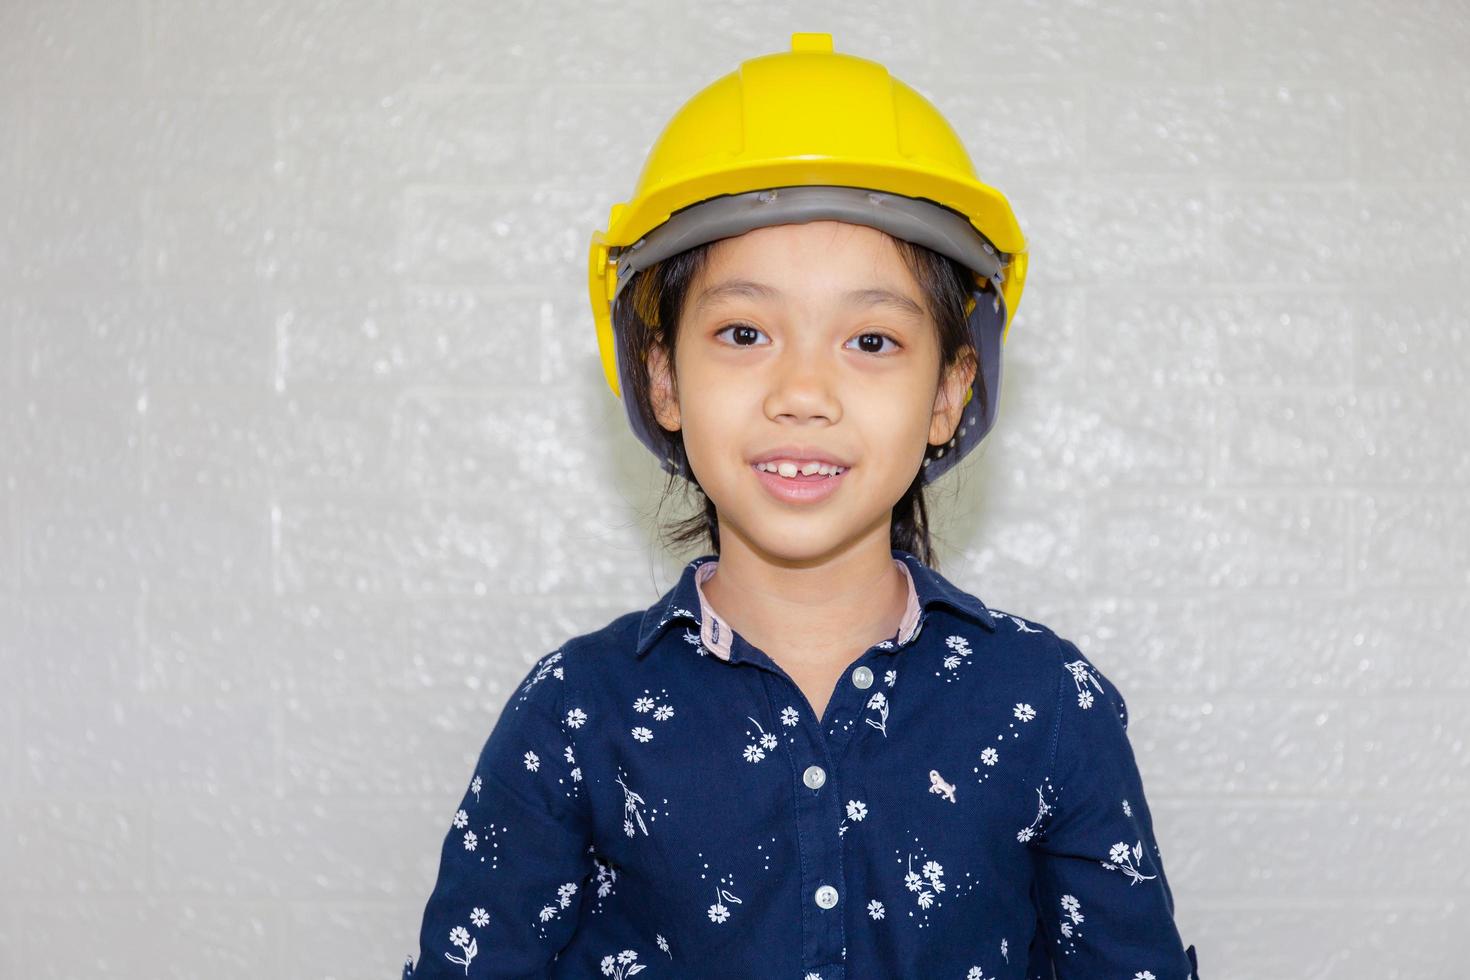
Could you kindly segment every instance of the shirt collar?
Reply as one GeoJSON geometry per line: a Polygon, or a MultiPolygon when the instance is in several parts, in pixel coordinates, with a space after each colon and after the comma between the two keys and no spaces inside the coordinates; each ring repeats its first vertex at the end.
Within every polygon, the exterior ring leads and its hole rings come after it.
{"type": "MultiPolygon", "coordinates": [[[[728,660],[733,632],[704,599],[700,583],[713,572],[718,555],[706,554],[687,562],[675,586],[643,614],[635,656],[643,657],[667,627],[679,620],[699,627],[700,641],[712,652],[728,660]]],[[[926,566],[912,552],[891,548],[892,557],[908,574],[910,588],[909,603],[896,636],[899,647],[912,638],[921,610],[944,606],[969,617],[989,631],[994,631],[996,623],[991,613],[979,598],[956,587],[937,571],[926,566]]]]}

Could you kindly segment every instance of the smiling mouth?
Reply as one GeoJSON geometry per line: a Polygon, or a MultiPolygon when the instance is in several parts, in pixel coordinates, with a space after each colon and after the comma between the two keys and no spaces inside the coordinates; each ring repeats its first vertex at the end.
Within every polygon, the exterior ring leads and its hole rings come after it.
{"type": "Polygon", "coordinates": [[[768,473],[786,479],[797,481],[813,481],[839,476],[846,471],[849,467],[813,461],[800,467],[789,461],[783,461],[778,464],[773,462],[759,462],[751,465],[759,472],[768,473]]]}
{"type": "MultiPolygon", "coordinates": [[[[844,483],[850,469],[838,467],[824,467],[828,472],[817,471],[810,473],[795,472],[789,476],[783,475],[777,470],[769,469],[763,464],[752,464],[751,468],[759,482],[774,499],[786,504],[801,506],[814,505],[835,495],[844,483]]],[[[788,473],[792,471],[791,465],[787,464],[788,473]]]]}

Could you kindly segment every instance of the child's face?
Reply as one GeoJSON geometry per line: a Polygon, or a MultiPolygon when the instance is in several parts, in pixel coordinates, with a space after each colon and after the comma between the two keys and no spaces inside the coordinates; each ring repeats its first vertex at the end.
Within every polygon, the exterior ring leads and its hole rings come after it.
{"type": "Polygon", "coordinates": [[[976,364],[964,358],[938,383],[940,344],[921,291],[891,240],[876,229],[833,220],[765,227],[717,243],[686,297],[675,354],[676,396],[662,349],[650,354],[653,402],[661,425],[672,431],[681,429],[691,468],[718,510],[722,545],[733,532],[755,549],[791,558],[820,556],[869,536],[888,542],[891,510],[918,474],[927,444],[946,443],[957,427],[976,364]],[[753,463],[784,444],[811,445],[850,465],[833,492],[820,501],[795,503],[778,498],[765,487],[753,463]],[[887,290],[901,297],[899,303],[870,304],[848,298],[850,291],[887,290]],[[762,290],[707,292],[736,279],[756,283],[762,290]]]}

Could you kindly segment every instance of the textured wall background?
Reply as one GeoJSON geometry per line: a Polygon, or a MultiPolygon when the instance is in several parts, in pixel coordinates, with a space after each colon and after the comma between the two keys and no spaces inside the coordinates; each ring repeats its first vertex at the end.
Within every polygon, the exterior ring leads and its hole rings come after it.
{"type": "Polygon", "coordinates": [[[0,487],[0,976],[395,978],[415,939],[450,813],[511,684],[547,649],[659,595],[689,556],[661,554],[651,531],[659,477],[602,381],[585,294],[585,239],[629,193],[648,144],[681,101],[746,56],[787,48],[792,30],[831,30],[838,50],[878,58],[949,113],[984,177],[1008,193],[1032,242],[1032,277],[1011,332],[999,429],[938,491],[946,573],[991,604],[1042,620],[1077,641],[1123,689],[1186,940],[1197,944],[1208,980],[1462,977],[1466,960],[1470,558],[1467,312],[1470,3],[1374,0],[804,4],[797,18],[775,4],[216,0],[0,1],[0,487]]]}

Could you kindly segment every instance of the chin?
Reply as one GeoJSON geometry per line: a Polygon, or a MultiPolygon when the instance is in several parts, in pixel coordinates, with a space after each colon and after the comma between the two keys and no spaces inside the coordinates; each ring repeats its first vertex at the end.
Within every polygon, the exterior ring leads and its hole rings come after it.
{"type": "Polygon", "coordinates": [[[733,536],[744,542],[751,551],[766,556],[770,561],[794,565],[822,563],[842,551],[861,537],[856,531],[858,524],[839,523],[831,518],[816,518],[798,513],[773,518],[764,513],[753,515],[753,519],[725,519],[722,512],[720,532],[722,544],[728,544],[733,536]]]}

